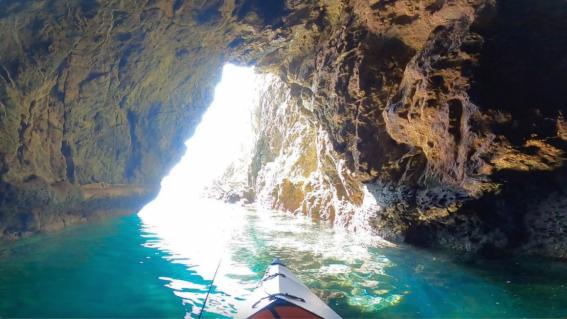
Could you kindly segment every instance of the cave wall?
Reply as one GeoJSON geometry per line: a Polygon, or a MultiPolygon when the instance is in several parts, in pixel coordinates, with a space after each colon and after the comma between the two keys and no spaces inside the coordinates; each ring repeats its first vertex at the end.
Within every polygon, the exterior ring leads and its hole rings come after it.
{"type": "Polygon", "coordinates": [[[281,17],[286,11],[283,1],[276,1],[269,5],[262,1],[178,1],[164,0],[130,1],[50,0],[46,1],[3,1],[0,11],[0,116],[0,237],[12,238],[85,220],[109,210],[135,211],[156,194],[162,177],[184,152],[184,144],[211,100],[214,87],[219,79],[222,66],[229,58],[242,64],[258,61],[282,44],[283,35],[272,25],[281,24],[281,17]]]}
{"type": "Polygon", "coordinates": [[[255,64],[259,72],[270,73],[278,78],[272,90],[280,93],[266,99],[247,186],[255,198],[270,207],[322,219],[353,230],[363,228],[392,241],[482,253],[522,252],[557,257],[567,257],[564,160],[567,147],[566,101],[567,67],[567,6],[563,0],[316,0],[138,1],[4,1],[0,14],[0,124],[3,131],[0,141],[0,234],[7,238],[85,219],[99,211],[134,210],[155,195],[160,179],[184,151],[183,141],[188,138],[209,102],[223,62],[255,64]]]}
{"type": "Polygon", "coordinates": [[[340,95],[333,111],[326,111],[338,96],[323,96],[318,116],[329,124],[327,130],[337,131],[333,138],[364,182],[370,185],[383,209],[374,221],[374,227],[383,230],[383,236],[425,246],[438,246],[467,251],[495,254],[510,251],[519,251],[565,258],[567,251],[564,241],[566,208],[563,203],[565,196],[565,150],[564,127],[565,95],[559,87],[565,87],[565,35],[567,6],[562,1],[532,1],[434,1],[430,2],[382,1],[368,7],[366,2],[353,2],[355,21],[364,16],[362,31],[349,31],[342,42],[348,45],[349,36],[384,37],[396,48],[376,49],[377,40],[359,41],[344,50],[355,56],[339,66],[346,69],[338,76],[324,75],[325,80],[333,79],[331,88],[352,94],[340,95]],[[379,63],[390,63],[386,72],[379,73],[386,68],[379,63]],[[392,17],[390,23],[384,22],[384,16],[392,17]],[[338,125],[333,123],[333,117],[340,119],[338,125]],[[335,82],[344,75],[344,82],[335,82]]]}
{"type": "Polygon", "coordinates": [[[327,133],[313,119],[313,114],[310,110],[310,105],[301,104],[302,100],[293,99],[290,86],[277,78],[273,78],[267,87],[263,88],[264,92],[259,100],[257,120],[257,136],[248,175],[249,185],[254,193],[256,202],[270,208],[309,216],[314,219],[330,221],[339,226],[349,226],[354,213],[363,200],[364,194],[362,186],[346,166],[346,162],[335,151],[327,133]]]}
{"type": "MultiPolygon", "coordinates": [[[[280,181],[267,189],[273,190],[271,207],[331,220],[337,225],[350,227],[355,220],[363,220],[363,228],[392,241],[491,255],[518,252],[564,258],[567,254],[564,238],[566,226],[565,182],[565,95],[561,89],[567,84],[565,61],[567,50],[565,36],[567,5],[561,1],[499,1],[344,1],[334,7],[333,26],[325,28],[311,46],[314,54],[296,59],[279,57],[280,63],[274,72],[290,85],[292,103],[301,108],[292,114],[305,113],[320,136],[326,136],[333,149],[334,162],[345,161],[340,169],[321,170],[323,179],[331,181],[331,186],[322,191],[308,188],[280,165],[280,181]],[[330,197],[345,184],[348,204],[359,208],[335,206],[330,197]],[[363,203],[364,189],[372,193],[379,208],[370,214],[363,203]],[[346,176],[349,184],[332,176],[346,176]],[[320,206],[317,201],[309,198],[316,198],[330,205],[320,206]],[[291,193],[286,198],[278,195],[286,192],[291,193]]],[[[279,150],[279,157],[264,166],[294,163],[294,151],[279,150]]],[[[282,136],[293,136],[295,129],[289,128],[286,133],[264,132],[263,138],[279,141],[282,136]]],[[[288,115],[284,124],[292,125],[296,119],[288,115]]]]}

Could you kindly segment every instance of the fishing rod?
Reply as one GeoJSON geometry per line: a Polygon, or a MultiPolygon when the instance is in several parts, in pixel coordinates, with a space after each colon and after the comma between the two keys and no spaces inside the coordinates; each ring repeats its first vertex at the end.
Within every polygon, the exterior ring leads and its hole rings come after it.
{"type": "MultiPolygon", "coordinates": [[[[216,278],[226,250],[226,246],[222,248],[222,252],[211,282],[209,287],[199,314],[197,319],[201,319],[205,309],[207,301],[214,285],[214,283],[216,278]]],[[[229,238],[226,243],[230,242],[230,240],[232,240],[234,233],[234,229],[233,227],[230,231],[229,235],[231,235],[227,238],[229,238]]]]}
{"type": "Polygon", "coordinates": [[[200,310],[200,312],[198,316],[198,319],[201,319],[205,309],[208,298],[211,292],[214,285],[214,280],[215,282],[216,277],[222,261],[222,254],[220,259],[218,263],[214,274],[212,280],[210,284],[205,298],[202,306],[200,310]]]}

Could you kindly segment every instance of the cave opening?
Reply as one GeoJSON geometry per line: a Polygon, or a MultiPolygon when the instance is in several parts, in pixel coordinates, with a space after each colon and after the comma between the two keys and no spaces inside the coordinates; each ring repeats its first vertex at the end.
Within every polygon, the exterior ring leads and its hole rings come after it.
{"type": "Polygon", "coordinates": [[[254,110],[258,103],[256,98],[259,93],[260,76],[256,74],[253,67],[245,67],[227,64],[223,68],[221,80],[216,87],[213,100],[203,116],[193,135],[185,143],[186,151],[183,157],[170,171],[168,175],[163,178],[158,196],[141,211],[140,215],[146,215],[165,216],[181,210],[185,210],[188,205],[204,197],[208,186],[222,175],[231,164],[247,156],[252,150],[254,138],[253,119],[254,110]]]}
{"type": "Polygon", "coordinates": [[[192,265],[196,265],[198,273],[204,278],[211,277],[218,261],[223,257],[232,229],[239,226],[240,211],[241,206],[228,204],[211,196],[211,187],[214,181],[222,180],[223,175],[232,164],[246,158],[252,151],[254,139],[253,118],[254,109],[258,104],[257,99],[261,77],[253,68],[227,64],[223,68],[221,80],[216,86],[213,100],[203,115],[192,136],[185,142],[186,153],[162,180],[160,192],[156,198],[145,206],[138,214],[145,230],[160,238],[159,248],[173,253],[179,256],[191,256],[192,265]]]}

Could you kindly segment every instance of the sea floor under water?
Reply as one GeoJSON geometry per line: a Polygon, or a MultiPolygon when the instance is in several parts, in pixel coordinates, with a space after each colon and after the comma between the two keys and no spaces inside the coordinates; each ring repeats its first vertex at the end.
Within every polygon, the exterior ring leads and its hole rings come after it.
{"type": "Polygon", "coordinates": [[[220,260],[220,268],[205,310],[204,318],[231,318],[239,305],[250,293],[273,258],[280,256],[300,279],[344,318],[395,318],[440,317],[460,318],[483,317],[515,318],[520,317],[567,317],[567,263],[556,261],[525,258],[490,260],[464,260],[406,247],[367,247],[365,238],[304,219],[284,214],[216,202],[211,202],[196,209],[174,214],[167,213],[118,217],[87,225],[75,226],[56,233],[40,235],[14,242],[0,244],[0,317],[197,317],[215,270],[220,260]]]}

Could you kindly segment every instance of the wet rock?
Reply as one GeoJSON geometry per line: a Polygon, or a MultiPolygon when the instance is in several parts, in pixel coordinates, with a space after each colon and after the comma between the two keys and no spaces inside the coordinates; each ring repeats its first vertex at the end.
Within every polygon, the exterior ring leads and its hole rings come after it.
{"type": "Polygon", "coordinates": [[[50,0],[6,3],[0,11],[0,131],[0,233],[11,238],[82,221],[103,210],[134,210],[156,194],[160,179],[184,152],[184,144],[209,103],[223,63],[255,64],[259,71],[276,77],[260,111],[258,137],[250,163],[246,162],[249,179],[218,184],[217,195],[230,201],[255,200],[269,207],[302,214],[394,241],[480,253],[520,252],[565,258],[564,186],[567,131],[565,122],[567,59],[567,8],[562,0],[535,2],[527,0],[327,1],[149,1],[142,3],[101,1],[95,2],[50,0]]]}

